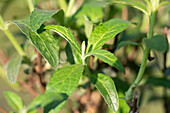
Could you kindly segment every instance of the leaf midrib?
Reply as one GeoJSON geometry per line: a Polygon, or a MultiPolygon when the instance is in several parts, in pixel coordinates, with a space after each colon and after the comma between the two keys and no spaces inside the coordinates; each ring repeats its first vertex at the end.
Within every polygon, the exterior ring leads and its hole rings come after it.
{"type": "MultiPolygon", "coordinates": [[[[107,33],[112,32],[111,29],[114,29],[112,28],[117,27],[125,25],[126,24],[120,24],[122,25],[116,24],[118,25],[115,25],[107,30],[107,32],[102,35],[99,39],[98,41],[97,39],[97,43],[96,41],[93,47],[94,50],[96,46],[101,39],[103,39],[103,38],[107,33]]],[[[115,29],[112,31],[117,31],[115,29]]],[[[104,25],[103,24],[103,26],[104,26],[104,25]]],[[[101,25],[101,27],[102,27],[102,26],[101,25]]],[[[93,44],[93,43],[92,42],[92,44],[93,44]]]]}
{"type": "MultiPolygon", "coordinates": [[[[105,86],[99,78],[98,80],[103,86],[105,88],[109,95],[110,101],[111,99],[112,100],[112,99],[109,92],[105,86]]],[[[113,107],[114,105],[111,100],[111,103],[113,107]]]]}
{"type": "MultiPolygon", "coordinates": [[[[58,88],[58,92],[60,92],[61,88],[64,84],[63,84],[65,80],[69,77],[71,73],[73,73],[74,70],[78,67],[80,66],[78,65],[69,73],[68,74],[65,78],[66,79],[60,80],[62,81],[62,85],[58,88]]],[[[59,83],[58,82],[54,83],[51,87],[51,88],[55,86],[55,85],[59,83]]]]}
{"type": "MultiPolygon", "coordinates": [[[[107,53],[103,55],[104,54],[93,53],[89,53],[92,55],[98,55],[106,58],[110,61],[115,62],[113,60],[106,56],[103,56],[107,54],[107,53]]],[[[105,52],[105,51],[104,50],[104,52],[105,52]]]]}
{"type": "Polygon", "coordinates": [[[69,37],[68,39],[69,35],[68,37],[68,31],[64,29],[61,27],[61,29],[65,31],[67,36],[66,36],[62,33],[59,32],[57,28],[54,27],[56,26],[52,26],[53,29],[56,29],[54,30],[50,29],[55,32],[61,36],[69,42],[72,44],[70,45],[73,45],[75,47],[79,54],[81,54],[80,51],[79,47],[77,47],[77,43],[75,42],[74,44],[74,40],[73,42],[69,37]]]}
{"type": "MultiPolygon", "coordinates": [[[[50,55],[52,59],[53,63],[55,63],[55,60],[53,59],[55,59],[52,55],[51,53],[42,39],[38,34],[37,32],[34,32],[40,39],[43,43],[43,44],[47,50],[50,55]]],[[[55,66],[54,66],[55,68],[57,67],[55,66]]],[[[41,51],[40,52],[41,54],[41,51]]]]}

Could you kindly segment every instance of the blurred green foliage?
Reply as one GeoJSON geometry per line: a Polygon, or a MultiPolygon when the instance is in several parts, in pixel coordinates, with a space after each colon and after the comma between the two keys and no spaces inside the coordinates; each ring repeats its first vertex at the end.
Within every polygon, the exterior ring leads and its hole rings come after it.
{"type": "MultiPolygon", "coordinates": [[[[96,67],[97,71],[108,75],[112,77],[115,82],[119,97],[124,97],[125,92],[135,79],[138,72],[142,57],[142,49],[135,45],[140,45],[147,34],[148,18],[139,11],[131,7],[122,5],[112,5],[103,7],[103,5],[106,1],[102,0],[99,2],[95,0],[93,2],[89,0],[85,0],[85,2],[71,18],[68,26],[76,36],[80,42],[87,39],[84,30],[84,22],[85,20],[84,15],[86,15],[89,21],[93,23],[93,30],[97,25],[101,25],[103,22],[108,20],[112,18],[121,18],[126,15],[123,15],[123,11],[127,9],[128,15],[126,19],[137,24],[132,25],[125,31],[119,34],[118,39],[112,39],[102,48],[109,49],[109,51],[114,51],[114,53],[122,63],[125,66],[126,74],[119,72],[114,68],[109,68],[107,64],[96,62],[94,62],[94,68],[96,67]],[[124,46],[120,47],[120,44],[125,41],[131,41],[131,45],[124,44],[124,46]],[[103,71],[107,68],[107,72],[103,71]],[[116,50],[117,47],[121,49],[116,50]]],[[[166,70],[164,67],[164,62],[165,58],[163,53],[156,52],[155,50],[151,51],[151,56],[155,57],[154,61],[148,62],[144,76],[144,78],[137,89],[139,92],[139,111],[142,113],[164,113],[165,111],[164,103],[167,101],[169,107],[170,105],[170,78],[169,74],[170,60],[170,49],[166,49],[167,51],[166,70]],[[165,95],[164,91],[166,91],[166,100],[164,99],[165,95]]],[[[0,0],[0,13],[5,21],[12,20],[27,18],[29,14],[28,6],[24,0],[0,0]]],[[[3,69],[6,69],[6,65],[4,66],[1,65],[0,70],[0,80],[3,82],[0,82],[0,106],[4,108],[8,111],[12,110],[8,105],[4,97],[3,92],[7,90],[14,91],[21,95],[26,105],[31,102],[31,95],[26,92],[21,90],[21,84],[16,83],[13,87],[7,80],[3,69]]],[[[156,25],[155,29],[155,34],[164,34],[163,30],[166,25],[170,29],[170,5],[167,5],[160,8],[156,25]]],[[[20,31],[16,26],[10,25],[10,29],[16,39],[24,49],[28,55],[32,60],[36,57],[36,53],[34,50],[34,48],[27,39],[20,31]]],[[[13,56],[17,55],[16,51],[2,31],[0,31],[0,48],[5,54],[8,58],[12,58],[13,56]]],[[[61,42],[59,55],[60,54],[61,58],[59,67],[63,67],[69,63],[66,52],[70,50],[69,46],[64,40],[60,40],[60,36],[55,36],[55,42],[61,42]]],[[[50,10],[55,9],[59,9],[59,4],[57,0],[33,0],[35,7],[50,10]]],[[[117,113],[124,113],[130,110],[125,101],[121,98],[119,99],[120,107],[117,113]]],[[[31,69],[26,66],[23,66],[20,73],[22,79],[26,79],[27,75],[23,72],[31,69]]],[[[55,70],[48,70],[45,74],[47,81],[55,70]]],[[[47,22],[44,24],[55,23],[55,20],[50,20],[49,23],[47,22]]],[[[168,40],[170,43],[170,32],[168,29],[168,40]]],[[[68,111],[68,106],[66,103],[64,111],[68,111]]],[[[77,0],[77,6],[81,5],[77,0]]],[[[80,103],[75,102],[75,106],[80,103]]],[[[161,43],[160,46],[166,46],[161,43]]],[[[74,60],[69,62],[74,63],[74,60]]],[[[63,25],[63,22],[60,23],[63,25]]],[[[145,44],[149,46],[149,44],[145,44]]]]}

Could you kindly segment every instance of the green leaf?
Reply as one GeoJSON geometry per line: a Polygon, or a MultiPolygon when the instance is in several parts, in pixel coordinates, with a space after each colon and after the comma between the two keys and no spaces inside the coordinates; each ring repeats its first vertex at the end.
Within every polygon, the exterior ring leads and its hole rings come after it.
{"type": "Polygon", "coordinates": [[[56,13],[53,17],[56,21],[58,23],[61,25],[64,25],[64,11],[63,10],[59,10],[57,13],[57,15],[56,13]]]}
{"type": "Polygon", "coordinates": [[[64,101],[67,100],[68,96],[66,94],[62,94],[53,92],[47,92],[43,94],[42,94],[34,99],[28,106],[27,108],[29,112],[30,111],[31,111],[40,107],[44,107],[55,101],[57,107],[59,105],[64,101]]]}
{"type": "Polygon", "coordinates": [[[116,68],[122,72],[125,73],[124,67],[123,67],[121,63],[118,59],[118,58],[114,56],[114,54],[106,50],[95,50],[91,52],[86,55],[87,56],[93,55],[94,56],[100,59],[104,62],[107,63],[112,66],[116,68]]]}
{"type": "Polygon", "coordinates": [[[90,78],[92,82],[102,95],[104,98],[109,107],[111,108],[113,112],[117,112],[117,111],[119,107],[119,102],[118,95],[116,90],[115,85],[113,81],[109,76],[102,74],[98,73],[100,74],[94,75],[90,75],[90,78]]]}
{"type": "Polygon", "coordinates": [[[45,29],[49,29],[55,32],[60,35],[60,36],[64,38],[68,41],[72,48],[73,47],[81,56],[81,52],[80,47],[78,43],[73,35],[70,30],[65,27],[56,25],[48,25],[50,26],[46,26],[45,29]]]}
{"type": "Polygon", "coordinates": [[[17,56],[13,58],[12,58],[8,64],[7,67],[7,76],[8,80],[12,83],[15,83],[17,79],[19,71],[20,66],[22,59],[22,57],[21,56],[17,56]]]}
{"type": "Polygon", "coordinates": [[[8,103],[14,110],[19,111],[24,107],[24,104],[20,96],[17,95],[17,94],[10,91],[6,91],[4,92],[5,96],[5,97],[8,103]]]}
{"type": "Polygon", "coordinates": [[[137,9],[141,11],[147,15],[148,15],[148,12],[145,5],[142,3],[138,1],[134,0],[110,0],[110,3],[107,4],[115,4],[115,3],[128,5],[137,9]]]}
{"type": "Polygon", "coordinates": [[[170,1],[164,1],[160,3],[159,6],[159,7],[170,4],[170,1]]]}
{"type": "Polygon", "coordinates": [[[67,57],[67,61],[71,64],[75,64],[73,53],[71,48],[68,42],[65,48],[66,53],[67,57]]]}
{"type": "Polygon", "coordinates": [[[83,5],[77,13],[76,12],[75,19],[77,19],[76,25],[77,24],[79,26],[85,25],[84,24],[84,20],[85,20],[83,16],[85,15],[92,21],[97,21],[102,20],[103,16],[103,11],[101,6],[99,6],[89,3],[85,3],[87,4],[83,4],[83,5]]]}
{"type": "Polygon", "coordinates": [[[57,113],[61,111],[61,110],[64,106],[66,102],[66,100],[64,101],[58,105],[56,101],[52,103],[47,105],[44,109],[44,113],[57,113]]]}
{"type": "Polygon", "coordinates": [[[72,49],[74,58],[75,64],[83,64],[81,56],[79,52],[72,48],[70,49],[72,49]]]}
{"type": "MultiPolygon", "coordinates": [[[[123,98],[119,98],[119,108],[117,112],[118,113],[128,113],[130,111],[130,107],[129,106],[123,98]]],[[[125,95],[123,91],[120,91],[118,95],[120,96],[118,97],[124,97],[125,95]]]]}
{"type": "Polygon", "coordinates": [[[26,37],[30,38],[30,34],[31,30],[29,24],[29,19],[24,19],[20,20],[8,21],[18,26],[21,31],[26,35],[26,37]]]}
{"type": "Polygon", "coordinates": [[[166,78],[150,77],[149,77],[145,79],[144,85],[148,84],[146,85],[150,84],[149,85],[157,86],[161,86],[167,88],[169,88],[170,90],[170,80],[166,78]]]}
{"type": "Polygon", "coordinates": [[[39,33],[31,33],[31,38],[32,42],[40,52],[48,61],[54,69],[57,69],[59,64],[58,51],[57,44],[56,46],[55,40],[51,34],[49,30],[45,30],[47,31],[42,31],[44,32],[37,34],[39,33]]]}
{"type": "Polygon", "coordinates": [[[26,113],[37,113],[39,111],[35,109],[36,110],[33,110],[26,113]]]}
{"type": "Polygon", "coordinates": [[[44,21],[48,20],[54,15],[60,11],[60,10],[46,11],[35,8],[33,12],[31,13],[30,18],[30,27],[33,32],[34,32],[38,29],[39,29],[43,22],[46,22],[44,21]]]}
{"type": "Polygon", "coordinates": [[[20,29],[30,40],[33,44],[39,51],[43,57],[47,60],[54,69],[58,69],[59,61],[58,51],[55,39],[54,39],[49,30],[41,31],[38,30],[37,32],[32,32],[29,26],[29,21],[27,20],[20,20],[16,21],[11,21],[16,24],[20,29]]]}
{"type": "Polygon", "coordinates": [[[51,77],[50,81],[47,86],[46,89],[49,93],[49,91],[51,92],[66,93],[67,95],[71,95],[76,88],[80,79],[81,76],[84,69],[83,65],[75,64],[77,65],[74,65],[66,66],[56,71],[52,77],[51,77]]]}
{"type": "Polygon", "coordinates": [[[89,21],[89,19],[85,16],[84,15],[85,21],[85,33],[87,38],[89,38],[92,32],[93,28],[93,22],[89,21]]]}
{"type": "Polygon", "coordinates": [[[88,45],[87,49],[88,47],[87,51],[99,49],[108,41],[113,38],[119,33],[126,29],[130,24],[130,23],[131,22],[120,19],[112,19],[106,22],[101,25],[97,26],[95,30],[92,33],[88,41],[88,45]]]}
{"type": "Polygon", "coordinates": [[[165,36],[163,35],[155,35],[157,36],[153,36],[153,37],[149,39],[150,38],[146,38],[145,37],[144,42],[147,48],[156,50],[162,52],[164,52],[168,50],[168,42],[165,36]]]}
{"type": "Polygon", "coordinates": [[[124,46],[128,45],[139,46],[142,48],[143,48],[142,44],[130,41],[121,41],[117,46],[118,50],[119,49],[124,46]]]}

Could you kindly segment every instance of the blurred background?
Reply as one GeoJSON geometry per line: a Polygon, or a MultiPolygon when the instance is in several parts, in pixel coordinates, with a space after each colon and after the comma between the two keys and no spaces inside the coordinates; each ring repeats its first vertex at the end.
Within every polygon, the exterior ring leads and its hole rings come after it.
{"type": "MultiPolygon", "coordinates": [[[[138,46],[134,46],[128,45],[124,46],[119,49],[118,48],[119,43],[123,41],[131,41],[139,43],[142,43],[143,38],[146,38],[148,27],[148,17],[138,10],[128,6],[116,4],[106,6],[107,0],[76,0],[69,23],[67,26],[74,34],[77,40],[80,42],[87,39],[84,32],[84,14],[94,23],[94,27],[112,18],[120,18],[136,23],[132,25],[125,31],[121,33],[105,44],[104,48],[114,53],[125,67],[126,74],[124,74],[98,60],[91,63],[91,69],[100,72],[102,72],[111,77],[112,77],[116,85],[118,91],[119,97],[123,97],[125,92],[135,79],[143,56],[142,49],[138,46]]],[[[4,113],[2,109],[3,109],[9,112],[14,110],[8,105],[4,95],[4,91],[12,91],[18,94],[23,100],[26,106],[37,96],[44,92],[42,84],[40,83],[38,74],[36,69],[38,53],[32,44],[20,30],[14,25],[10,25],[9,29],[26,53],[33,63],[34,61],[34,67],[30,67],[26,64],[22,64],[20,70],[17,82],[14,85],[7,80],[6,72],[7,64],[9,60],[18,54],[13,46],[4,33],[0,30],[0,112],[4,113]]],[[[138,104],[140,113],[170,113],[170,49],[166,52],[158,52],[153,50],[150,54],[155,59],[148,62],[144,76],[137,90],[139,94],[138,104]]],[[[70,98],[61,112],[62,113],[79,113],[88,112],[88,109],[94,109],[95,112],[102,113],[111,113],[107,107],[98,91],[89,89],[89,84],[87,78],[82,77],[79,86],[70,98]],[[93,104],[89,108],[87,102],[89,96],[93,104]]],[[[0,0],[0,13],[4,20],[7,21],[27,18],[30,14],[26,0],[0,0]]],[[[170,5],[165,5],[160,8],[158,12],[158,16],[155,28],[154,30],[155,34],[165,34],[170,45],[170,5]]],[[[60,9],[60,4],[62,0],[33,0],[34,6],[40,8],[38,9],[51,10],[60,9]]],[[[60,43],[60,67],[71,64],[70,63],[67,53],[68,50],[66,41],[61,39],[58,35],[54,35],[57,43],[60,43]]],[[[42,60],[43,66],[44,68],[45,66],[44,77],[45,82],[48,83],[50,77],[53,75],[54,71],[43,58],[42,60]]],[[[129,108],[123,99],[120,98],[120,106],[119,113],[126,113],[129,108]]],[[[60,24],[51,19],[44,24],[60,24]]],[[[42,109],[41,109],[36,112],[42,112],[42,109]]],[[[66,0],[67,4],[70,0],[66,0]]]]}

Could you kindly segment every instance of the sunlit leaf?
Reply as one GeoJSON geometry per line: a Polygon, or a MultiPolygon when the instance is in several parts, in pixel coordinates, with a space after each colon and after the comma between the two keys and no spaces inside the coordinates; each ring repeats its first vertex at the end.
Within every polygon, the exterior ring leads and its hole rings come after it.
{"type": "MultiPolygon", "coordinates": [[[[117,112],[118,113],[128,113],[130,111],[130,107],[129,106],[123,98],[119,98],[119,108],[117,112]]],[[[122,92],[119,92],[118,96],[119,94],[119,97],[124,97],[125,96],[124,92],[120,91],[122,92]]]]}
{"type": "Polygon", "coordinates": [[[58,51],[55,39],[54,39],[49,30],[44,30],[36,32],[32,32],[29,25],[29,21],[27,20],[16,20],[18,21],[13,21],[13,23],[15,23],[21,30],[30,40],[37,49],[38,49],[42,56],[46,58],[46,59],[51,65],[54,69],[57,69],[59,64],[59,60],[58,51]]]}
{"type": "Polygon", "coordinates": [[[104,98],[109,107],[111,108],[113,112],[117,112],[117,111],[119,107],[119,101],[118,96],[115,85],[113,81],[109,76],[102,74],[99,73],[99,74],[90,75],[90,78],[92,82],[102,95],[104,98]]]}
{"type": "Polygon", "coordinates": [[[96,27],[96,28],[92,33],[88,41],[88,45],[87,49],[88,47],[87,51],[99,49],[108,41],[113,38],[119,33],[126,29],[130,24],[130,23],[131,22],[120,19],[112,19],[108,21],[103,23],[103,24],[96,27]]]}
{"type": "Polygon", "coordinates": [[[8,103],[14,110],[19,111],[24,107],[24,104],[20,96],[17,95],[17,94],[10,91],[6,91],[4,92],[5,96],[5,97],[8,103]]]}
{"type": "Polygon", "coordinates": [[[118,58],[114,56],[114,54],[106,50],[95,50],[91,52],[86,55],[88,56],[92,55],[100,59],[104,62],[107,63],[112,66],[116,68],[122,72],[125,73],[124,67],[123,67],[121,63],[118,59],[118,58]]]}
{"type": "Polygon", "coordinates": [[[56,71],[52,77],[51,77],[50,81],[47,86],[46,89],[49,93],[50,90],[51,92],[66,93],[67,95],[71,95],[76,88],[77,86],[83,71],[83,65],[75,64],[77,65],[74,65],[66,66],[56,71]]]}
{"type": "Polygon", "coordinates": [[[13,58],[12,58],[8,64],[7,69],[7,76],[8,80],[12,83],[15,83],[17,79],[19,71],[20,65],[21,65],[22,57],[21,56],[17,56],[13,58]]]}
{"type": "Polygon", "coordinates": [[[61,37],[65,38],[74,49],[80,54],[81,54],[81,52],[80,47],[78,43],[73,35],[70,30],[65,27],[56,25],[48,25],[50,26],[46,26],[45,29],[49,29],[55,32],[61,36],[61,37]]]}
{"type": "Polygon", "coordinates": [[[47,11],[43,10],[42,10],[35,8],[33,12],[31,13],[30,18],[30,27],[33,32],[34,32],[38,29],[39,29],[43,22],[46,22],[44,21],[48,20],[54,15],[60,11],[60,10],[47,11]]]}

